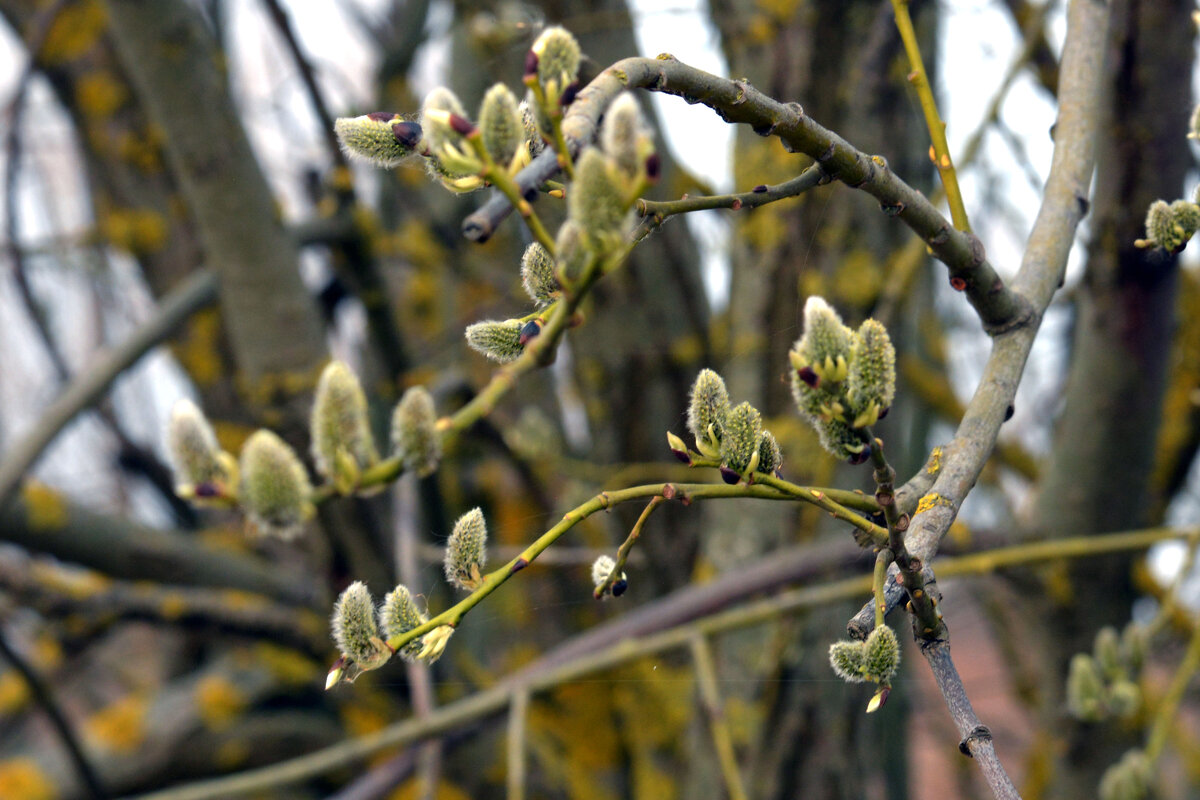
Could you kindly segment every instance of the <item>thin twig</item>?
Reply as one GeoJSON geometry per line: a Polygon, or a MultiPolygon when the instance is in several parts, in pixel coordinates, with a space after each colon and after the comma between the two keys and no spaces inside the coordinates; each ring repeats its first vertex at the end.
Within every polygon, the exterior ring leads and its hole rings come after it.
{"type": "Polygon", "coordinates": [[[211,271],[203,270],[192,274],[164,298],[155,316],[143,324],[124,342],[93,362],[89,368],[77,376],[61,395],[47,408],[33,430],[10,448],[0,466],[0,509],[7,504],[21,479],[60,432],[77,414],[103,397],[114,380],[150,350],[168,337],[192,314],[213,302],[217,293],[217,279],[211,271]]]}
{"type": "Polygon", "coordinates": [[[1166,692],[1156,708],[1145,750],[1145,755],[1152,765],[1157,759],[1166,743],[1171,726],[1178,711],[1187,687],[1200,669],[1200,624],[1196,624],[1187,649],[1173,676],[1166,692]]]}
{"type": "Polygon", "coordinates": [[[733,800],[747,800],[745,785],[739,769],[731,735],[724,713],[713,656],[707,640],[702,634],[694,634],[689,643],[700,696],[701,705],[710,730],[728,795],[733,800]]]}
{"type": "MultiPolygon", "coordinates": [[[[129,800],[217,800],[292,784],[361,760],[382,749],[419,742],[492,715],[508,707],[513,686],[526,685],[531,694],[650,655],[687,646],[696,634],[709,636],[778,619],[782,615],[858,596],[870,591],[870,578],[861,576],[800,588],[671,628],[634,636],[622,635],[609,644],[582,651],[573,647],[569,658],[554,658],[554,653],[495,686],[442,707],[426,720],[404,720],[380,731],[266,767],[139,796],[129,800]]],[[[985,573],[998,568],[1062,558],[1084,558],[1104,552],[1143,550],[1158,541],[1189,535],[1189,530],[1157,529],[1082,537],[994,550],[969,556],[945,558],[938,568],[944,577],[985,573]]],[[[766,560],[769,567],[781,558],[776,553],[766,560]]],[[[703,594],[711,587],[695,587],[692,591],[703,594]]],[[[731,579],[744,584],[744,576],[736,574],[731,579]]],[[[760,588],[741,586],[744,594],[760,588]]],[[[813,562],[810,556],[800,561],[807,566],[813,562]]],[[[616,621],[615,628],[624,626],[626,619],[616,621]]]]}
{"type": "Polygon", "coordinates": [[[672,201],[653,201],[639,198],[634,207],[640,215],[663,219],[675,215],[699,210],[722,209],[738,210],[755,208],[772,202],[797,196],[828,181],[819,165],[814,164],[794,178],[776,185],[761,185],[745,192],[722,195],[710,195],[695,197],[685,197],[672,201]]]}
{"type": "Polygon", "coordinates": [[[657,506],[666,501],[661,495],[652,498],[639,516],[626,539],[618,549],[614,566],[607,578],[594,588],[594,596],[599,599],[613,592],[613,586],[620,578],[633,547],[639,538],[646,522],[657,506]]]}
{"type": "Polygon", "coordinates": [[[104,800],[111,796],[104,788],[96,772],[85,755],[78,740],[50,691],[32,668],[10,645],[0,626],[0,654],[24,679],[36,704],[43,710],[63,744],[73,765],[89,795],[95,800],[104,800]]]}
{"type": "Polygon", "coordinates": [[[529,691],[524,688],[513,689],[509,710],[507,736],[507,800],[524,800],[526,783],[526,726],[528,713],[529,691]]]}

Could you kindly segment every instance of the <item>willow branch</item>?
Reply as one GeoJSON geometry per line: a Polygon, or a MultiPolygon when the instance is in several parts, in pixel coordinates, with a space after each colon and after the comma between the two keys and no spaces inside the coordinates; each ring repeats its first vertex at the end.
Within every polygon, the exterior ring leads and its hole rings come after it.
{"type": "Polygon", "coordinates": [[[702,708],[710,730],[729,800],[748,800],[738,765],[731,734],[725,716],[718,683],[716,669],[710,646],[704,636],[696,633],[689,642],[702,708]]]}
{"type": "Polygon", "coordinates": [[[795,197],[828,181],[819,165],[812,165],[796,177],[776,185],[759,185],[746,192],[721,195],[711,195],[695,197],[685,197],[672,201],[654,201],[639,199],[635,204],[636,211],[643,217],[654,217],[660,222],[671,216],[700,210],[723,209],[738,210],[754,208],[784,199],[795,197]]]}
{"type": "MultiPolygon", "coordinates": [[[[572,642],[490,688],[437,709],[428,719],[402,721],[374,733],[264,768],[142,795],[129,800],[211,800],[229,798],[299,782],[361,760],[383,749],[422,741],[496,714],[508,707],[514,686],[525,686],[531,694],[651,655],[688,646],[695,635],[711,636],[776,620],[782,616],[869,593],[872,580],[866,575],[795,589],[730,610],[711,614],[714,585],[693,587],[684,591],[697,598],[696,605],[708,609],[711,615],[664,629],[631,629],[625,617],[612,623],[621,633],[597,639],[593,630],[578,639],[587,641],[585,649],[572,642]]],[[[1125,534],[1079,537],[943,559],[938,570],[946,577],[985,573],[997,568],[1064,558],[1083,558],[1103,552],[1145,549],[1157,541],[1185,536],[1187,531],[1159,529],[1125,534]]],[[[774,554],[756,567],[723,576],[721,584],[739,583],[741,597],[762,592],[762,585],[747,586],[749,574],[758,570],[775,571],[786,554],[774,554]]],[[[791,565],[795,575],[815,575],[811,548],[798,549],[791,565]]],[[[817,564],[818,572],[830,564],[817,564]]]]}
{"type": "Polygon", "coordinates": [[[528,713],[529,691],[523,688],[513,690],[509,710],[507,737],[507,800],[524,800],[526,777],[526,726],[528,713]]]}
{"type": "Polygon", "coordinates": [[[69,384],[66,389],[45,411],[34,428],[10,448],[0,466],[0,508],[4,508],[11,499],[20,480],[36,462],[46,448],[76,415],[102,398],[116,378],[155,346],[164,341],[192,314],[215,301],[217,286],[216,276],[204,269],[191,275],[165,297],[155,315],[124,342],[98,358],[69,384]]]}
{"type": "MultiPolygon", "coordinates": [[[[1023,299],[1005,287],[998,274],[988,262],[981,243],[972,234],[956,231],[926,197],[891,172],[884,157],[867,155],[810,118],[798,103],[784,104],[766,96],[745,81],[719,78],[666,56],[658,59],[628,58],[611,65],[581,91],[563,121],[569,147],[576,150],[594,138],[602,111],[623,90],[638,88],[667,93],[709,106],[728,122],[749,124],[760,135],[778,137],[789,151],[803,153],[814,159],[826,175],[873,196],[887,215],[898,217],[925,241],[933,253],[949,267],[952,285],[965,291],[989,333],[996,334],[1029,320],[1030,310],[1023,299]]],[[[487,239],[512,208],[505,198],[495,196],[463,222],[464,235],[478,242],[487,239]]],[[[516,181],[523,193],[536,188],[555,173],[557,166],[553,153],[543,153],[517,175],[516,181]]]]}

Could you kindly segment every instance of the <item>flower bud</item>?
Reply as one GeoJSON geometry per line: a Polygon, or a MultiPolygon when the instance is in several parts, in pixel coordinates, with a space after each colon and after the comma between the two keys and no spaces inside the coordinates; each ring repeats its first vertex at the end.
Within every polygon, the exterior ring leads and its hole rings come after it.
{"type": "Polygon", "coordinates": [[[1128,719],[1134,716],[1141,706],[1142,697],[1140,688],[1132,681],[1125,679],[1118,679],[1109,687],[1107,701],[1108,710],[1115,716],[1121,719],[1128,719]]]}
{"type": "Polygon", "coordinates": [[[597,148],[589,148],[583,152],[576,164],[574,181],[567,192],[568,216],[581,230],[587,238],[589,245],[605,252],[622,233],[627,206],[624,194],[616,181],[612,165],[597,148]]]}
{"type": "Polygon", "coordinates": [[[1095,661],[1089,654],[1078,653],[1071,659],[1067,684],[1067,706],[1072,715],[1083,721],[1099,721],[1104,715],[1103,694],[1104,688],[1099,669],[1095,661]]]}
{"type": "Polygon", "coordinates": [[[1182,243],[1186,244],[1196,233],[1200,226],[1200,206],[1193,202],[1185,200],[1175,200],[1170,206],[1174,227],[1178,232],[1182,243]]]}
{"type": "Polygon", "coordinates": [[[1104,626],[1095,636],[1094,643],[1093,656],[1102,676],[1106,680],[1111,681],[1125,676],[1121,655],[1119,636],[1116,630],[1111,626],[1104,626]]]}
{"type": "Polygon", "coordinates": [[[497,83],[490,88],[484,96],[480,109],[479,124],[485,149],[496,165],[507,170],[516,160],[519,149],[523,147],[526,139],[525,129],[516,98],[509,88],[502,83],[497,83]]]}
{"type": "Polygon", "coordinates": [[[231,455],[221,450],[211,426],[199,408],[190,400],[184,398],[177,401],[172,410],[167,432],[168,448],[176,482],[175,491],[180,497],[190,500],[226,496],[237,480],[237,466],[231,455]]]}
{"type": "Polygon", "coordinates": [[[716,458],[719,454],[719,448],[730,407],[726,386],[720,375],[711,369],[702,369],[691,389],[687,427],[695,438],[697,450],[709,458],[716,458]]]}
{"type": "Polygon", "coordinates": [[[379,461],[368,419],[366,398],[356,375],[343,362],[333,361],[323,370],[316,390],[311,418],[312,454],[318,473],[331,481],[340,494],[349,494],[355,489],[362,471],[379,461]]]}
{"type": "Polygon", "coordinates": [[[864,463],[871,455],[870,445],[864,441],[857,431],[851,428],[848,424],[837,419],[833,419],[826,421],[818,421],[814,423],[822,447],[832,455],[853,465],[864,463]]]}
{"type": "Polygon", "coordinates": [[[447,542],[444,564],[445,575],[448,581],[457,588],[472,591],[482,583],[482,570],[486,560],[486,550],[487,532],[485,520],[480,508],[476,508],[459,517],[447,542]]]}
{"type": "Polygon", "coordinates": [[[894,398],[895,388],[895,352],[885,327],[875,319],[866,319],[855,334],[847,377],[846,394],[849,404],[849,414],[853,415],[851,425],[855,428],[867,427],[875,424],[878,420],[880,413],[890,407],[894,398]]]}
{"type": "Polygon", "coordinates": [[[555,247],[557,255],[555,275],[557,281],[568,288],[583,277],[584,273],[592,259],[592,255],[584,241],[584,235],[581,227],[568,219],[560,227],[556,238],[555,247]]]}
{"type": "Polygon", "coordinates": [[[756,469],[759,461],[759,449],[762,436],[761,415],[750,403],[744,402],[731,409],[726,417],[720,447],[720,455],[723,465],[745,478],[756,469]]]}
{"type": "Polygon", "coordinates": [[[515,360],[524,352],[520,340],[523,323],[518,320],[495,321],[488,320],[468,326],[464,334],[470,347],[496,363],[507,363],[515,360]]]}
{"type": "Polygon", "coordinates": [[[1126,752],[1117,764],[1110,767],[1104,774],[1099,785],[1099,800],[1144,800],[1148,797],[1152,775],[1150,762],[1140,749],[1133,749],[1126,752]]]}
{"type": "MultiPolygon", "coordinates": [[[[601,555],[593,562],[591,575],[596,597],[601,599],[600,589],[608,580],[616,566],[615,560],[607,555],[601,555]]],[[[627,574],[623,571],[615,576],[612,585],[603,593],[618,596],[624,593],[628,585],[627,574]]]]}
{"type": "MultiPolygon", "coordinates": [[[[393,591],[387,594],[379,611],[379,623],[384,639],[389,640],[405,634],[428,621],[426,615],[421,612],[410,592],[404,585],[398,584],[393,591]]],[[[421,636],[410,641],[397,651],[398,655],[410,662],[415,660],[423,647],[421,636]]]]}
{"type": "Polygon", "coordinates": [[[441,656],[445,650],[449,640],[454,632],[454,628],[447,624],[438,627],[421,637],[421,648],[416,656],[417,660],[430,664],[436,662],[441,656]]]}
{"type": "Polygon", "coordinates": [[[853,332],[843,323],[839,315],[820,296],[809,296],[804,309],[804,331],[802,336],[795,344],[794,349],[806,365],[812,366],[823,380],[834,382],[845,378],[841,374],[841,365],[850,359],[854,338],[853,332]],[[831,374],[822,375],[823,371],[831,374]]]}
{"type": "Polygon", "coordinates": [[[576,80],[581,60],[581,51],[578,43],[572,34],[562,27],[555,26],[545,29],[531,47],[531,51],[536,55],[538,80],[548,98],[556,102],[563,89],[576,80]]]}
{"type": "Polygon", "coordinates": [[[872,630],[865,641],[863,647],[862,674],[870,681],[883,685],[890,685],[899,665],[901,657],[899,643],[894,631],[888,625],[879,625],[872,630]]]}
{"type": "Polygon", "coordinates": [[[307,472],[292,448],[273,432],[263,429],[252,434],[243,447],[240,457],[240,478],[239,501],[250,520],[261,533],[291,538],[298,534],[302,524],[312,516],[314,509],[310,500],[311,488],[307,472]]]}
{"type": "Polygon", "coordinates": [[[604,116],[600,136],[601,146],[605,154],[612,159],[627,177],[633,178],[644,172],[647,158],[653,153],[654,147],[653,141],[636,98],[631,92],[623,92],[612,102],[604,116]]]}
{"type": "Polygon", "coordinates": [[[376,620],[376,611],[373,600],[365,584],[359,580],[346,588],[337,599],[332,620],[332,635],[339,650],[351,663],[343,666],[344,681],[351,682],[362,672],[378,668],[388,661],[392,652],[380,638],[376,620]]]}
{"type": "Polygon", "coordinates": [[[1145,626],[1134,622],[1129,622],[1123,631],[1121,637],[1121,655],[1128,674],[1134,676],[1139,675],[1144,664],[1147,646],[1147,631],[1145,626]]]}
{"type": "Polygon", "coordinates": [[[687,451],[686,443],[680,438],[668,430],[667,437],[669,448],[674,456],[681,462],[690,465],[691,463],[691,458],[687,451]]]}
{"type": "Polygon", "coordinates": [[[783,461],[782,452],[777,440],[771,432],[763,430],[759,446],[759,462],[756,470],[768,474],[774,474],[782,465],[783,461]]]}
{"type": "Polygon", "coordinates": [[[334,124],[334,129],[342,150],[350,158],[365,161],[383,168],[392,168],[400,164],[404,159],[413,154],[421,136],[420,126],[405,121],[400,115],[378,112],[351,118],[338,118],[334,124]]]}
{"type": "Polygon", "coordinates": [[[401,459],[405,470],[415,473],[419,477],[427,477],[436,470],[441,456],[441,440],[436,428],[436,415],[432,395],[422,386],[413,386],[406,391],[393,412],[391,432],[392,445],[395,455],[401,459]]]}
{"type": "Polygon", "coordinates": [[[433,90],[426,96],[421,113],[421,125],[424,132],[426,147],[431,158],[428,164],[433,175],[449,189],[458,192],[470,191],[482,187],[483,183],[479,173],[484,168],[462,131],[471,129],[462,106],[455,94],[442,86],[433,90]]]}
{"type": "Polygon", "coordinates": [[[863,663],[864,643],[855,641],[837,641],[830,646],[829,653],[830,663],[833,670],[842,680],[852,683],[866,682],[862,672],[863,663]]]}
{"type": "Polygon", "coordinates": [[[525,249],[521,262],[521,276],[524,289],[539,308],[546,306],[555,300],[560,294],[560,287],[555,276],[555,263],[553,258],[540,243],[534,242],[525,249]]]}

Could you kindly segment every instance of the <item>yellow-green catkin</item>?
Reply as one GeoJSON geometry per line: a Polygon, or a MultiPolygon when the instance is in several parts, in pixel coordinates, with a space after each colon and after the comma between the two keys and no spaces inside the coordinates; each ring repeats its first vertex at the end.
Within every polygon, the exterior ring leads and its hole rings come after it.
{"type": "Polygon", "coordinates": [[[520,103],[518,107],[521,116],[526,144],[531,158],[537,156],[544,150],[546,145],[543,131],[548,128],[548,123],[544,124],[541,120],[540,110],[528,95],[520,103]]]}
{"type": "Polygon", "coordinates": [[[831,644],[829,651],[829,658],[832,669],[842,680],[852,683],[858,683],[867,681],[862,672],[863,660],[863,643],[855,641],[838,641],[831,644]]]}
{"type": "Polygon", "coordinates": [[[555,260],[540,243],[532,242],[524,251],[521,262],[521,275],[523,287],[529,296],[539,308],[549,305],[560,295],[560,287],[555,274],[555,260]]]}
{"type": "Polygon", "coordinates": [[[1099,668],[1092,656],[1084,653],[1076,653],[1070,664],[1067,685],[1067,704],[1069,712],[1078,719],[1085,721],[1099,721],[1104,715],[1105,708],[1104,699],[1104,685],[1099,668]]]}
{"type": "MultiPolygon", "coordinates": [[[[388,640],[401,636],[427,622],[428,618],[418,607],[416,601],[406,586],[399,584],[391,592],[386,595],[383,604],[379,610],[379,625],[384,637],[388,640]]],[[[423,646],[420,636],[405,644],[396,653],[407,661],[415,661],[423,646]]]]}
{"type": "Polygon", "coordinates": [[[589,248],[598,253],[607,252],[622,240],[627,207],[626,198],[614,175],[614,166],[597,148],[588,148],[579,158],[575,168],[575,180],[569,188],[567,198],[569,219],[579,227],[589,248]]]}
{"type": "Polygon", "coordinates": [[[459,128],[467,119],[463,106],[455,94],[445,87],[438,87],[431,91],[424,100],[421,113],[420,122],[423,131],[425,147],[430,157],[428,163],[434,177],[450,190],[457,192],[473,191],[483,186],[483,181],[479,173],[484,167],[475,154],[473,148],[459,128]]]}
{"type": "Polygon", "coordinates": [[[421,128],[414,123],[407,122],[399,114],[373,113],[351,118],[340,118],[334,121],[334,129],[343,152],[351,158],[364,161],[383,168],[391,168],[397,166],[414,153],[421,137],[421,128]]]}
{"type": "Polygon", "coordinates": [[[585,242],[585,236],[580,226],[568,219],[560,227],[556,237],[555,248],[557,256],[555,271],[555,277],[560,284],[569,288],[583,277],[595,257],[585,242]]]}
{"type": "Polygon", "coordinates": [[[292,448],[273,432],[263,429],[251,435],[243,447],[239,461],[240,473],[239,502],[250,520],[260,533],[291,539],[299,533],[304,522],[311,518],[314,510],[311,500],[311,485],[305,468],[292,448]]]}
{"type": "Polygon", "coordinates": [[[211,426],[205,416],[193,402],[185,398],[177,401],[173,407],[167,430],[167,443],[175,478],[175,491],[181,498],[198,500],[226,496],[236,483],[237,477],[236,463],[230,455],[221,450],[211,426]]]}
{"type": "Polygon", "coordinates": [[[564,28],[555,26],[545,29],[531,47],[532,52],[537,56],[537,78],[549,102],[557,103],[563,90],[576,80],[581,60],[581,49],[575,37],[564,28]]]}
{"type": "Polygon", "coordinates": [[[480,107],[479,124],[484,147],[494,163],[502,169],[509,170],[511,166],[518,163],[521,150],[525,147],[525,129],[518,106],[517,99],[510,89],[502,83],[496,83],[485,94],[480,107]]]}
{"type": "Polygon", "coordinates": [[[888,409],[893,402],[895,390],[895,352],[886,328],[875,319],[866,319],[855,334],[847,379],[846,394],[848,402],[847,417],[854,428],[873,426],[878,421],[880,414],[888,409]]]}
{"type": "Polygon", "coordinates": [[[900,647],[895,633],[888,625],[879,625],[874,628],[864,642],[861,671],[867,680],[886,686],[890,685],[900,663],[900,647]]]}
{"type": "Polygon", "coordinates": [[[1152,774],[1152,766],[1145,753],[1138,749],[1131,749],[1124,754],[1120,760],[1106,771],[1101,780],[1099,787],[1099,800],[1144,800],[1149,797],[1152,774]]]}
{"type": "Polygon", "coordinates": [[[486,320],[466,327],[465,336],[469,346],[489,359],[498,363],[506,363],[516,360],[523,353],[524,347],[521,343],[520,338],[523,323],[516,319],[503,321],[486,320]]]}
{"type": "Polygon", "coordinates": [[[447,580],[454,586],[461,589],[472,591],[482,583],[482,570],[486,562],[487,528],[481,508],[476,508],[464,514],[458,519],[448,540],[444,560],[444,569],[447,580]]]}
{"type": "Polygon", "coordinates": [[[757,468],[760,456],[759,451],[762,436],[761,415],[750,403],[744,402],[730,409],[725,419],[724,428],[719,449],[722,465],[742,477],[746,477],[757,468]]]}
{"type": "Polygon", "coordinates": [[[378,455],[369,425],[367,401],[358,378],[348,366],[339,361],[333,361],[323,370],[316,390],[311,418],[312,455],[318,473],[330,481],[341,494],[350,494],[356,487],[362,472],[378,461],[378,455]]]}
{"type": "Polygon", "coordinates": [[[609,106],[601,126],[600,139],[602,150],[619,168],[626,177],[631,179],[643,173],[646,159],[654,152],[653,139],[643,117],[639,103],[631,92],[622,92],[609,106]]]}
{"type": "Polygon", "coordinates": [[[761,436],[759,448],[759,462],[756,470],[764,473],[773,474],[782,467],[783,459],[782,452],[776,437],[769,431],[763,430],[761,436]]]}
{"type": "Polygon", "coordinates": [[[1110,681],[1126,676],[1121,652],[1119,635],[1113,626],[1105,626],[1098,631],[1094,639],[1093,654],[1096,663],[1105,679],[1110,681]]]}
{"type": "Polygon", "coordinates": [[[720,445],[730,405],[727,389],[722,377],[714,371],[706,368],[700,371],[691,389],[688,413],[687,427],[695,438],[697,450],[707,457],[718,458],[720,445]]]}
{"type": "Polygon", "coordinates": [[[441,458],[441,439],[436,429],[436,414],[433,398],[424,387],[416,386],[407,389],[392,414],[391,439],[394,453],[401,461],[405,470],[415,473],[419,477],[427,477],[436,470],[441,458]]]}
{"type": "Polygon", "coordinates": [[[380,667],[389,660],[392,653],[380,637],[376,619],[376,607],[367,587],[362,581],[356,581],[346,588],[336,600],[332,622],[332,634],[339,651],[358,668],[344,679],[352,682],[358,673],[380,667]]]}

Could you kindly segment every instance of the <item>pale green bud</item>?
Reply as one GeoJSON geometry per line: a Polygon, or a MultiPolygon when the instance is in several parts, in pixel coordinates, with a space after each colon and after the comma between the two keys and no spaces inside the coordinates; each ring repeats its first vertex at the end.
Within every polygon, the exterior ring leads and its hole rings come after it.
{"type": "Polygon", "coordinates": [[[457,146],[462,144],[463,136],[450,125],[449,115],[454,114],[466,120],[466,112],[456,94],[448,88],[438,87],[430,91],[423,101],[421,115],[421,124],[424,135],[424,140],[431,153],[436,156],[445,145],[450,144],[457,146]]]}
{"type": "Polygon", "coordinates": [[[1104,774],[1099,785],[1099,800],[1145,800],[1149,795],[1152,776],[1150,763],[1143,752],[1137,748],[1126,752],[1117,764],[1112,765],[1104,774]]]}
{"type": "Polygon", "coordinates": [[[858,433],[846,423],[837,419],[832,419],[827,421],[819,421],[812,422],[818,434],[821,446],[828,452],[835,457],[853,464],[859,464],[865,462],[870,456],[871,450],[858,433]]]}
{"type": "Polygon", "coordinates": [[[864,643],[856,641],[838,641],[831,645],[829,651],[830,664],[835,673],[846,682],[855,683],[866,682],[862,670],[863,665],[864,643]]]}
{"type": "Polygon", "coordinates": [[[772,432],[763,430],[759,446],[759,462],[756,470],[768,474],[774,474],[782,465],[783,461],[782,452],[778,442],[772,432]]]}
{"type": "Polygon", "coordinates": [[[549,128],[549,120],[541,121],[544,116],[540,109],[527,92],[526,96],[519,105],[526,145],[531,157],[537,157],[545,148],[545,142],[542,131],[549,128]]]}
{"type": "Polygon", "coordinates": [[[853,427],[858,428],[874,425],[878,420],[880,413],[891,407],[895,391],[895,352],[886,328],[875,319],[867,319],[861,325],[855,335],[847,378],[846,395],[849,402],[848,416],[853,427]]]}
{"type": "Polygon", "coordinates": [[[346,681],[351,682],[362,672],[378,668],[389,660],[391,652],[379,635],[374,602],[365,584],[359,580],[346,588],[337,599],[332,620],[332,630],[333,638],[339,651],[354,664],[347,668],[346,681]]]}
{"type": "Polygon", "coordinates": [[[534,242],[525,249],[521,262],[521,276],[524,289],[539,308],[548,305],[560,295],[560,287],[555,274],[555,261],[541,244],[534,242]]]}
{"type": "Polygon", "coordinates": [[[1184,200],[1175,200],[1170,206],[1174,225],[1178,231],[1183,243],[1190,241],[1200,227],[1200,206],[1190,201],[1184,200]]]}
{"type": "MultiPolygon", "coordinates": [[[[389,640],[407,633],[428,621],[427,617],[418,607],[410,591],[400,583],[385,597],[383,605],[379,608],[379,623],[384,639],[389,640]]],[[[406,644],[396,652],[407,661],[415,661],[423,646],[420,636],[406,644]]]]}
{"type": "Polygon", "coordinates": [[[430,664],[437,661],[445,650],[449,640],[454,632],[454,628],[447,624],[438,627],[421,637],[420,641],[422,646],[420,651],[416,654],[416,659],[430,664]]]}
{"type": "Polygon", "coordinates": [[[488,320],[468,326],[464,334],[470,347],[496,363],[506,363],[516,360],[525,350],[520,342],[520,333],[523,326],[519,320],[500,321],[488,320]]]}
{"type": "Polygon", "coordinates": [[[1141,705],[1141,691],[1138,685],[1128,679],[1118,679],[1109,687],[1107,701],[1108,710],[1117,717],[1123,719],[1131,718],[1137,713],[1141,705]]]}
{"type": "Polygon", "coordinates": [[[850,359],[855,336],[834,309],[820,296],[809,296],[804,309],[804,332],[794,347],[805,365],[810,366],[825,381],[835,383],[844,378],[843,372],[844,366],[850,359]]]}
{"type": "Polygon", "coordinates": [[[369,424],[366,398],[357,376],[343,362],[333,361],[325,367],[318,381],[311,418],[312,455],[318,473],[330,480],[340,493],[349,494],[355,489],[362,471],[378,461],[378,456],[369,424]]]}
{"type": "Polygon", "coordinates": [[[642,115],[640,106],[635,96],[629,92],[622,92],[611,104],[605,114],[601,127],[600,140],[603,151],[630,179],[643,173],[646,158],[654,152],[653,140],[642,115]]]}
{"type": "Polygon", "coordinates": [[[718,456],[719,447],[730,406],[726,386],[720,375],[711,369],[704,369],[698,374],[691,390],[687,426],[695,438],[697,449],[710,458],[718,456]]]}
{"type": "Polygon", "coordinates": [[[351,118],[338,118],[334,124],[334,129],[342,150],[347,156],[385,168],[395,167],[414,153],[422,134],[420,125],[405,121],[399,114],[374,113],[351,118]]]}
{"type": "Polygon", "coordinates": [[[750,403],[744,402],[731,409],[726,417],[720,447],[720,454],[723,465],[741,476],[746,476],[757,467],[759,459],[759,448],[762,436],[761,415],[750,403]]]}
{"type": "Polygon", "coordinates": [[[1125,665],[1129,675],[1134,676],[1139,674],[1144,664],[1147,646],[1147,630],[1145,626],[1131,621],[1123,631],[1121,637],[1121,648],[1122,660],[1125,665]]]}
{"type": "Polygon", "coordinates": [[[1114,627],[1106,626],[1097,632],[1094,641],[1093,656],[1102,676],[1109,681],[1125,676],[1124,667],[1121,656],[1119,636],[1114,627]]]}
{"type": "Polygon", "coordinates": [[[517,99],[510,89],[502,83],[496,83],[486,93],[482,101],[479,117],[479,126],[485,148],[495,164],[504,169],[508,169],[525,143],[525,129],[518,107],[517,99]]]}
{"type": "Polygon", "coordinates": [[[447,580],[455,587],[466,590],[475,590],[482,582],[482,569],[486,562],[487,527],[481,509],[477,507],[461,516],[455,524],[447,543],[444,561],[444,569],[447,580]]]}
{"type": "Polygon", "coordinates": [[[592,259],[592,255],[586,245],[581,227],[568,219],[561,225],[556,238],[555,246],[557,257],[555,276],[560,283],[568,287],[581,278],[592,259]]]}
{"type": "Polygon", "coordinates": [[[1067,684],[1067,706],[1072,715],[1083,721],[1098,721],[1104,716],[1104,686],[1099,669],[1095,661],[1089,654],[1077,653],[1071,660],[1067,684]]]}
{"type": "Polygon", "coordinates": [[[303,523],[311,517],[314,511],[310,498],[311,486],[306,470],[292,448],[273,432],[263,429],[252,434],[243,447],[240,457],[240,478],[239,501],[250,520],[261,533],[291,538],[298,534],[303,523]]]}
{"type": "Polygon", "coordinates": [[[225,496],[237,481],[236,461],[219,447],[213,429],[204,415],[192,401],[184,398],[177,401],[173,407],[167,430],[167,442],[176,483],[176,493],[183,498],[200,500],[225,496]]]}
{"type": "Polygon", "coordinates": [[[483,182],[478,173],[484,168],[461,129],[464,124],[469,125],[463,107],[455,94],[443,86],[431,91],[424,100],[421,115],[421,126],[424,133],[424,142],[431,159],[428,164],[432,173],[449,189],[456,192],[471,191],[482,187],[483,182]]]}
{"type": "Polygon", "coordinates": [[[569,217],[584,233],[590,246],[604,252],[618,242],[623,230],[626,208],[626,200],[620,186],[616,180],[612,163],[596,148],[588,148],[579,158],[575,167],[575,179],[568,189],[567,200],[569,217]]]}
{"type": "MultiPolygon", "coordinates": [[[[600,555],[593,563],[591,573],[593,586],[598,590],[609,578],[616,566],[615,560],[607,555],[600,555]]],[[[622,594],[627,583],[627,574],[623,571],[614,578],[614,585],[608,590],[615,595],[622,594]]]]}
{"type": "Polygon", "coordinates": [[[551,99],[556,100],[563,89],[576,80],[581,60],[581,49],[575,37],[564,28],[556,26],[545,29],[531,47],[532,52],[538,57],[537,68],[538,81],[551,99]]]}
{"type": "Polygon", "coordinates": [[[899,667],[901,655],[899,643],[894,631],[888,625],[880,625],[873,629],[863,644],[862,671],[867,680],[883,685],[889,685],[899,667]]]}
{"type": "Polygon", "coordinates": [[[433,398],[424,387],[414,386],[406,391],[393,412],[391,431],[392,444],[395,455],[401,459],[405,470],[415,473],[419,477],[427,477],[436,470],[441,457],[441,440],[436,428],[436,415],[433,398]]]}

